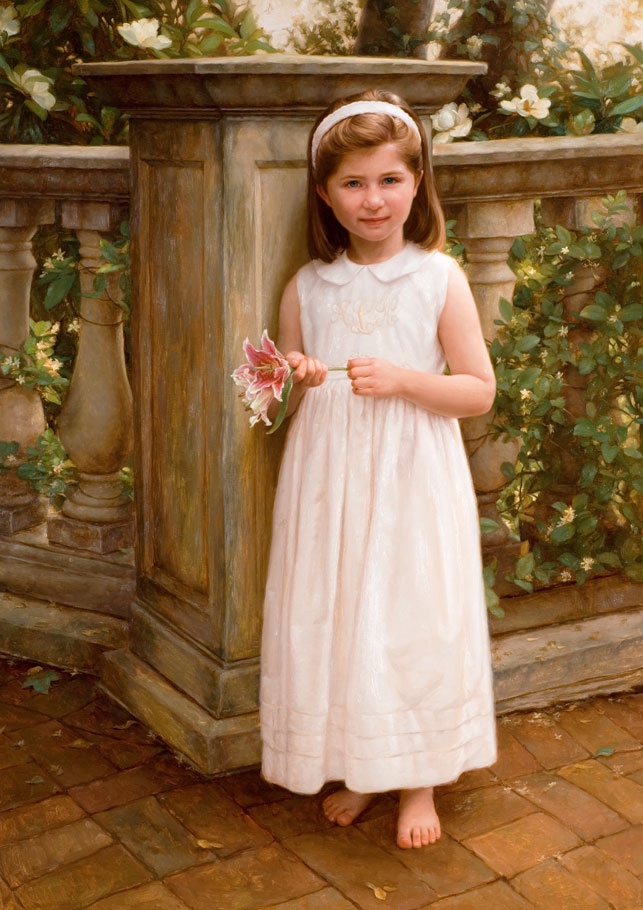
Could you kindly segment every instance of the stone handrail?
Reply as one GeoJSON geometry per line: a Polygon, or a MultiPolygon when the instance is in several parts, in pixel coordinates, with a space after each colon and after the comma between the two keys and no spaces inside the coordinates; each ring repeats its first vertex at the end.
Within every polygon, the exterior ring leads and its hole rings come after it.
{"type": "MultiPolygon", "coordinates": [[[[77,364],[60,422],[61,437],[81,472],[81,485],[60,516],[47,518],[49,543],[73,560],[76,554],[92,552],[96,560],[131,543],[132,522],[119,491],[118,470],[131,449],[132,410],[123,354],[121,311],[109,297],[91,297],[91,276],[98,264],[98,239],[122,220],[129,204],[130,156],[128,148],[76,148],[53,146],[0,146],[0,350],[20,347],[28,331],[29,293],[35,265],[30,242],[39,225],[55,223],[78,232],[83,277],[82,328],[77,364]]],[[[140,588],[143,599],[133,610],[130,629],[133,657],[115,656],[106,670],[107,688],[153,726],[156,721],[125,687],[133,669],[156,674],[140,677],[140,689],[162,687],[169,678],[199,706],[194,727],[211,714],[237,737],[236,717],[248,717],[237,729],[241,741],[252,735],[257,676],[256,621],[244,640],[235,640],[231,620],[207,615],[215,584],[257,613],[250,584],[239,596],[235,572],[210,567],[213,581],[201,576],[201,557],[216,560],[220,549],[231,553],[250,532],[246,525],[226,526],[209,545],[187,505],[190,495],[175,484],[187,461],[182,461],[161,497],[164,511],[155,523],[143,506],[138,515],[146,542],[137,555],[151,572],[140,588]],[[183,542],[164,537],[161,519],[175,522],[179,511],[185,512],[184,541],[191,535],[203,548],[184,574],[179,571],[183,542]],[[158,599],[152,611],[140,605],[153,596],[158,599]],[[209,651],[200,645],[209,634],[215,642],[209,651]]],[[[438,192],[467,251],[469,276],[487,339],[493,339],[500,298],[512,299],[515,277],[507,263],[513,239],[532,232],[534,200],[541,199],[544,222],[574,229],[584,224],[603,196],[625,189],[640,207],[643,196],[643,147],[638,136],[620,135],[503,140],[435,147],[433,166],[438,192]]],[[[181,128],[199,135],[199,151],[174,161],[173,135],[141,145],[138,179],[144,187],[148,236],[155,223],[149,199],[171,200],[178,189],[196,199],[195,174],[216,200],[229,192],[223,230],[242,233],[236,244],[266,244],[264,257],[226,265],[230,292],[243,298],[239,275],[251,264],[253,282],[243,324],[233,331],[240,337],[264,325],[274,329],[282,246],[262,212],[252,216],[240,182],[250,174],[261,199],[283,199],[295,226],[284,240],[303,262],[303,158],[289,152],[291,139],[263,143],[253,122],[234,124],[227,153],[232,159],[256,142],[259,149],[226,173],[229,184],[223,189],[201,163],[212,154],[206,127],[189,119],[181,128]],[[172,181],[165,198],[162,180],[172,181]]],[[[224,432],[199,423],[211,435],[200,441],[215,467],[205,459],[203,481],[214,508],[237,509],[238,485],[257,494],[259,506],[244,507],[261,524],[269,497],[253,475],[254,460],[270,454],[257,433],[239,449],[239,477],[230,478],[215,462],[220,450],[232,459],[231,439],[246,434],[245,417],[228,405],[234,395],[223,378],[219,389],[226,413],[224,432]]],[[[516,457],[515,443],[489,437],[490,415],[462,422],[482,514],[493,516],[498,492],[505,482],[499,465],[516,457]]],[[[0,438],[30,445],[44,426],[38,396],[0,379],[0,438]]],[[[39,498],[11,474],[0,476],[0,537],[9,540],[44,518],[39,498]]],[[[223,345],[203,368],[204,355],[193,335],[177,339],[173,356],[195,356],[190,382],[205,368],[213,383],[228,375],[238,347],[223,345]]],[[[154,435],[155,453],[143,457],[145,497],[156,497],[164,459],[172,457],[180,432],[175,427],[169,443],[154,435]]],[[[178,733],[175,745],[204,770],[219,770],[246,762],[230,756],[204,757],[211,744],[207,737],[192,748],[178,733]]],[[[159,331],[170,305],[164,291],[146,286],[154,279],[154,269],[140,270],[132,276],[139,293],[158,294],[162,305],[149,332],[159,331]]],[[[139,324],[140,349],[134,348],[134,368],[144,397],[151,360],[147,339],[139,324]]],[[[593,278],[580,267],[568,294],[570,313],[592,288],[593,278]]],[[[13,587],[48,599],[48,592],[23,573],[13,587]]],[[[508,553],[511,544],[500,530],[487,538],[496,554],[508,553]]],[[[68,601],[90,608],[77,581],[68,601]]],[[[292,144],[299,148],[307,125],[295,122],[292,144]]],[[[33,550],[34,577],[44,551],[42,541],[33,550]]],[[[173,723],[181,729],[183,705],[177,700],[173,723]]],[[[202,232],[204,237],[211,255],[218,238],[202,232]]],[[[9,571],[0,574],[0,584],[11,587],[9,571]]],[[[148,107],[145,113],[152,123],[157,114],[148,107]]],[[[160,422],[151,429],[160,434],[166,430],[160,422]]],[[[203,511],[203,527],[214,521],[203,511]]],[[[178,374],[172,391],[181,392],[178,374]]],[[[160,366],[176,369],[168,358],[160,366]]],[[[178,291],[180,274],[170,289],[178,291]]]]}
{"type": "MultiPolygon", "coordinates": [[[[132,544],[132,511],[121,495],[119,473],[131,450],[132,405],[123,352],[122,311],[107,292],[97,299],[93,291],[94,272],[100,265],[100,237],[127,215],[129,196],[129,151],[125,148],[81,148],[17,145],[0,147],[0,238],[0,349],[10,352],[21,347],[28,333],[30,287],[36,263],[31,250],[31,240],[39,226],[53,223],[76,232],[80,243],[81,300],[80,319],[81,331],[74,373],[59,419],[60,437],[80,472],[80,485],[64,504],[62,516],[47,518],[49,541],[102,554],[132,544]]],[[[44,415],[37,392],[0,379],[0,439],[19,442],[22,450],[34,442],[44,427],[44,415]]],[[[44,516],[38,497],[13,471],[3,474],[0,489],[0,533],[16,532],[44,516]]]]}

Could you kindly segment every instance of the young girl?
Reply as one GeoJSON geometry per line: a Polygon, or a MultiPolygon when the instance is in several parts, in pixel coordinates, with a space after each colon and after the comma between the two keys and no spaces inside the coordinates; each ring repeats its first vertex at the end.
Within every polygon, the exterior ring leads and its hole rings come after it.
{"type": "Polygon", "coordinates": [[[312,259],[289,283],[282,297],[278,345],[294,369],[289,411],[296,411],[288,432],[275,504],[272,546],[265,601],[261,693],[264,778],[296,792],[313,795],[329,780],[345,784],[323,802],[325,817],[341,826],[351,824],[379,791],[400,790],[397,844],[403,848],[426,846],[441,835],[433,800],[433,785],[455,780],[465,770],[490,765],[495,759],[495,724],[476,502],[457,418],[488,412],[494,399],[495,381],[469,285],[457,264],[439,250],[444,240],[444,219],[430,177],[429,148],[420,120],[400,97],[374,90],[334,102],[313,128],[309,152],[309,246],[312,259]]]}

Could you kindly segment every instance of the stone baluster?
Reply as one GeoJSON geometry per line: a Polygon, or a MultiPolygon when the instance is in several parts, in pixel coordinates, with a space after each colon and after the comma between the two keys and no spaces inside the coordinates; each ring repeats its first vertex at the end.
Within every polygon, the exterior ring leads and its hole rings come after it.
{"type": "Polygon", "coordinates": [[[103,262],[100,253],[100,232],[107,232],[114,226],[116,211],[109,203],[71,203],[63,203],[62,222],[66,228],[75,229],[80,243],[81,291],[81,326],[78,350],[72,380],[58,420],[58,431],[64,446],[80,472],[80,484],[65,501],[61,514],[48,521],[48,539],[54,543],[99,553],[108,553],[133,544],[133,521],[131,503],[122,494],[120,471],[130,454],[132,445],[132,396],[126,372],[123,341],[122,309],[115,302],[118,291],[116,279],[101,296],[95,298],[93,284],[96,270],[103,262]]]}
{"type": "MultiPolygon", "coordinates": [[[[468,264],[467,275],[478,307],[484,335],[488,342],[492,342],[498,332],[494,321],[499,317],[499,303],[502,298],[512,300],[516,278],[507,261],[510,249],[516,237],[534,232],[533,201],[529,199],[511,201],[473,202],[464,204],[458,213],[456,234],[465,246],[468,264]]],[[[492,518],[499,522],[499,529],[483,537],[485,549],[493,550],[500,560],[502,552],[514,548],[509,542],[508,532],[500,520],[496,504],[499,492],[507,482],[501,470],[502,462],[515,462],[520,445],[518,440],[492,439],[488,434],[494,416],[492,412],[486,415],[462,420],[462,429],[468,453],[481,516],[492,518]]]]}
{"type": "MultiPolygon", "coordinates": [[[[32,278],[37,263],[32,252],[32,239],[39,225],[54,222],[54,202],[30,199],[5,199],[0,201],[0,353],[11,354],[20,350],[29,332],[30,295],[32,278]]],[[[44,506],[36,492],[16,474],[16,469],[22,460],[25,448],[34,443],[45,428],[45,418],[41,400],[36,390],[24,387],[5,377],[0,377],[0,441],[17,442],[20,447],[13,465],[5,472],[0,473],[0,534],[10,534],[41,521],[44,517],[44,506]]]]}

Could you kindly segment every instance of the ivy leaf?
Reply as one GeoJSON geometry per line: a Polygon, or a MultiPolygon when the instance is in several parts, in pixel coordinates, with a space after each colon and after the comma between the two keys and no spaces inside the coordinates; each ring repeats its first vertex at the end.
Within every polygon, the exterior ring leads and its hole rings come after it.
{"type": "Polygon", "coordinates": [[[54,669],[48,669],[40,672],[29,677],[23,684],[22,688],[32,688],[37,692],[48,695],[51,684],[61,678],[59,674],[54,669]]]}
{"type": "Polygon", "coordinates": [[[484,534],[491,533],[495,531],[500,527],[497,521],[488,517],[480,517],[480,533],[484,535],[484,534]]]}

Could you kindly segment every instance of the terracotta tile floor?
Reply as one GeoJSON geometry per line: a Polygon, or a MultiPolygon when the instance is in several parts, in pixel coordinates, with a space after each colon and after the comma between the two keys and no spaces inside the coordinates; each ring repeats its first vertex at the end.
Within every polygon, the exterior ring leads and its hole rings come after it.
{"type": "Polygon", "coordinates": [[[513,910],[534,907],[550,910],[643,910],[643,693],[603,698],[548,710],[506,716],[499,720],[500,759],[494,768],[464,775],[457,784],[439,789],[437,803],[445,832],[437,845],[418,851],[401,851],[394,844],[395,802],[389,795],[377,800],[357,825],[345,830],[330,825],[320,813],[320,798],[302,798],[263,783],[255,770],[207,781],[179,761],[150,733],[96,690],[93,678],[58,671],[58,680],[27,663],[0,658],[0,906],[5,910],[141,910],[260,910],[267,907],[295,910],[343,910],[388,907],[398,910],[513,910]]]}

